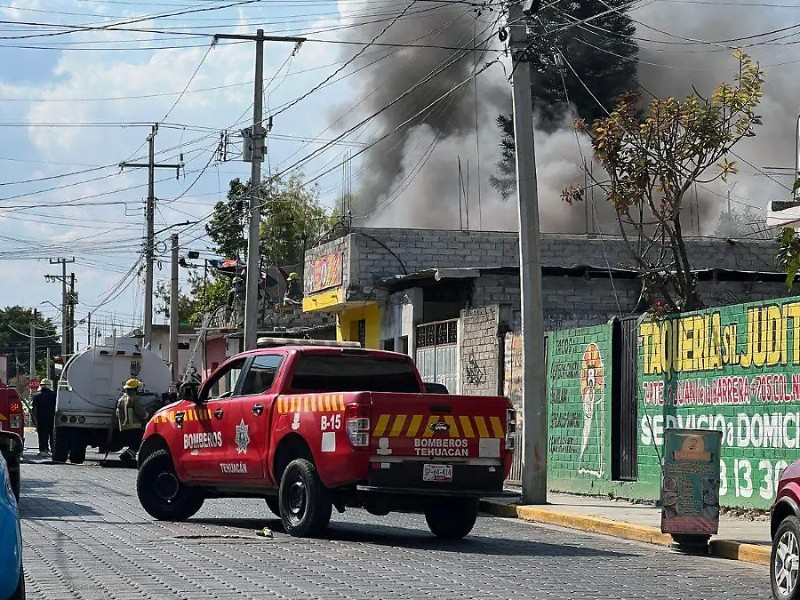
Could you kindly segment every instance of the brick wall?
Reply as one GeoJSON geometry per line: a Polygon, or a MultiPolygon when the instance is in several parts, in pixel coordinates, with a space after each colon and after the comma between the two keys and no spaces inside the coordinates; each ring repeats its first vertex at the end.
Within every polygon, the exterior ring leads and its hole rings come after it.
{"type": "MultiPolygon", "coordinates": [[[[477,267],[514,266],[519,264],[517,234],[513,232],[480,232],[412,229],[390,229],[362,228],[348,236],[358,255],[359,271],[353,283],[370,286],[374,281],[373,277],[392,276],[403,273],[402,263],[408,273],[439,267],[477,267]],[[386,248],[368,236],[380,241],[386,248]],[[392,256],[387,247],[397,256],[392,256]]],[[[626,245],[621,238],[550,234],[543,234],[541,246],[543,266],[565,266],[584,265],[633,269],[635,264],[626,245]]],[[[776,242],[756,240],[731,243],[711,238],[688,238],[687,251],[695,269],[716,268],[747,271],[775,271],[773,259],[778,249],[776,242]]]]}
{"type": "Polygon", "coordinates": [[[496,305],[461,311],[461,333],[459,343],[459,348],[461,371],[461,393],[467,395],[498,395],[500,387],[500,344],[497,336],[500,331],[500,307],[496,305]]]}

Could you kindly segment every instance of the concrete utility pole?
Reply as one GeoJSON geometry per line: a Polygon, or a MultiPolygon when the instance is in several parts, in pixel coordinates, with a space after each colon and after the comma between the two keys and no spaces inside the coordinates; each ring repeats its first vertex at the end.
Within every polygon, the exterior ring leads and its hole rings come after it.
{"type": "Polygon", "coordinates": [[[214,35],[214,42],[223,39],[256,41],[253,121],[250,190],[250,198],[249,202],[250,218],[248,242],[244,331],[244,351],[256,348],[257,336],[258,288],[260,277],[260,240],[259,236],[260,214],[259,194],[261,182],[261,163],[264,157],[263,149],[264,133],[262,113],[263,93],[263,43],[267,41],[288,42],[302,44],[306,38],[277,36],[265,36],[263,29],[258,29],[256,35],[218,34],[214,35]]]}
{"type": "Polygon", "coordinates": [[[45,275],[46,281],[61,281],[62,285],[62,309],[61,307],[62,317],[61,354],[64,360],[68,353],[68,315],[67,308],[68,304],[67,289],[67,281],[66,264],[76,262],[74,256],[70,259],[62,258],[53,259],[49,259],[50,264],[62,264],[62,275],[45,275]]]}
{"type": "Polygon", "coordinates": [[[29,371],[30,379],[34,378],[36,373],[35,370],[36,337],[36,330],[37,310],[33,309],[33,317],[30,323],[30,356],[29,371]]]}
{"type": "Polygon", "coordinates": [[[145,286],[143,340],[143,346],[147,346],[151,342],[152,334],[153,290],[154,244],[154,219],[156,199],[154,189],[155,169],[162,168],[175,169],[179,176],[183,163],[172,164],[160,163],[155,163],[155,138],[158,128],[156,123],[147,139],[149,149],[147,163],[137,163],[123,162],[119,164],[120,168],[148,168],[148,194],[146,204],[146,222],[147,226],[145,250],[145,286]]]}
{"type": "Polygon", "coordinates": [[[49,345],[46,349],[46,366],[45,373],[46,373],[45,377],[49,379],[52,379],[51,374],[51,353],[49,345]]]}
{"type": "Polygon", "coordinates": [[[70,272],[69,308],[69,320],[68,324],[69,338],[69,343],[68,348],[71,354],[76,351],[75,342],[75,306],[77,302],[77,297],[75,291],[75,274],[70,272]]]}
{"type": "Polygon", "coordinates": [[[520,222],[520,262],[523,350],[522,430],[523,434],[522,461],[522,498],[525,503],[544,504],[547,500],[547,464],[548,430],[545,373],[544,334],[541,274],[539,211],[536,172],[530,71],[527,52],[528,38],[524,12],[537,2],[513,2],[509,7],[510,44],[513,61],[513,114],[515,131],[517,180],[520,222]]]}
{"type": "Polygon", "coordinates": [[[172,381],[177,385],[178,380],[179,362],[178,358],[179,352],[179,271],[178,272],[179,251],[178,234],[171,234],[171,241],[172,245],[171,268],[170,318],[169,359],[171,367],[172,381]]]}

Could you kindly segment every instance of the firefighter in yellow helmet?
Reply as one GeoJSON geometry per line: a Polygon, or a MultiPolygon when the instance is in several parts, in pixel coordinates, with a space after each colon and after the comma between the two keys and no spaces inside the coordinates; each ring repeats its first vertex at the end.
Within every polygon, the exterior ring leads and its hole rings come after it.
{"type": "Polygon", "coordinates": [[[143,384],[138,379],[130,378],[123,386],[123,393],[117,402],[116,409],[116,419],[122,440],[128,446],[119,458],[125,463],[135,463],[136,456],[141,442],[148,415],[142,406],[139,391],[143,384]]]}

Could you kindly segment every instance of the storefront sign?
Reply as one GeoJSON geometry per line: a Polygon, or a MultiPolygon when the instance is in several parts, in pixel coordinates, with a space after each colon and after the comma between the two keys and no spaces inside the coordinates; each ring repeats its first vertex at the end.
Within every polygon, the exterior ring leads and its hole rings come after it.
{"type": "Polygon", "coordinates": [[[661,529],[662,533],[689,535],[705,535],[718,533],[719,516],[720,456],[722,437],[721,431],[695,429],[666,429],[664,436],[664,469],[661,496],[662,511],[661,516],[661,529]]]}
{"type": "Polygon", "coordinates": [[[342,252],[336,252],[311,261],[311,270],[310,277],[306,277],[306,294],[312,294],[333,287],[341,285],[342,281],[342,252]]]}

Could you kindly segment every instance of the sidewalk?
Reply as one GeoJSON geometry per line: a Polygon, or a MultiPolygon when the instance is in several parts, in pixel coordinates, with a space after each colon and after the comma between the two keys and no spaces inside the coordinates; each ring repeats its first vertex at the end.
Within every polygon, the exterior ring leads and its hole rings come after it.
{"type": "MultiPolygon", "coordinates": [[[[518,518],[530,521],[544,523],[670,547],[673,542],[671,536],[660,533],[660,509],[648,504],[638,504],[600,497],[576,496],[550,492],[548,496],[548,505],[520,506],[497,500],[482,500],[481,510],[500,516],[518,518]]],[[[771,546],[769,521],[721,516],[718,536],[713,536],[710,545],[711,554],[718,557],[769,565],[771,546]]]]}

